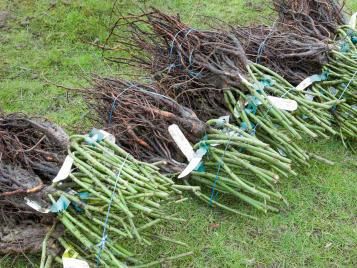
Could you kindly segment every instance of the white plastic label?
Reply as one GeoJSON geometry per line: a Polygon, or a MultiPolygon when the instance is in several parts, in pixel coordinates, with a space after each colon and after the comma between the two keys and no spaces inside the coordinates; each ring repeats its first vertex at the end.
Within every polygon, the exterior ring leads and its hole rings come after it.
{"type": "Polygon", "coordinates": [[[267,97],[272,104],[279,109],[284,110],[291,111],[295,111],[298,107],[298,105],[296,101],[288,99],[285,99],[277,97],[271,96],[269,96],[267,97]]]}
{"type": "Polygon", "coordinates": [[[173,124],[168,127],[168,131],[178,147],[184,155],[188,161],[191,161],[195,154],[195,153],[191,145],[178,126],[179,125],[173,124]]]}
{"type": "Polygon", "coordinates": [[[299,91],[302,91],[311,85],[315,82],[313,78],[312,80],[312,77],[308,77],[302,81],[297,87],[296,85],[296,89],[299,91]]]}
{"type": "Polygon", "coordinates": [[[44,208],[36,201],[29,199],[26,197],[23,199],[25,200],[27,205],[37,211],[41,213],[48,213],[50,212],[50,208],[44,208]]]}
{"type": "Polygon", "coordinates": [[[85,261],[73,258],[68,258],[64,257],[62,258],[63,264],[63,268],[89,268],[89,264],[85,261]]]}
{"type": "Polygon", "coordinates": [[[349,23],[349,25],[352,29],[356,29],[357,17],[357,12],[355,13],[351,16],[349,23]]]}
{"type": "Polygon", "coordinates": [[[221,127],[225,125],[225,124],[230,122],[229,121],[230,116],[228,115],[226,116],[222,116],[218,118],[217,123],[217,127],[221,127]]]}
{"type": "Polygon", "coordinates": [[[97,131],[104,135],[103,139],[105,139],[113,143],[117,142],[116,141],[115,137],[111,134],[103,130],[99,130],[97,131]]]}
{"type": "Polygon", "coordinates": [[[201,162],[203,157],[207,152],[207,150],[201,148],[197,150],[197,151],[194,155],[194,156],[191,160],[187,166],[181,173],[178,177],[178,178],[182,178],[185,177],[191,173],[201,162]]]}
{"type": "Polygon", "coordinates": [[[64,163],[63,164],[56,177],[53,179],[53,183],[55,183],[67,179],[71,172],[71,169],[74,161],[72,157],[68,155],[65,159],[64,163]]]}

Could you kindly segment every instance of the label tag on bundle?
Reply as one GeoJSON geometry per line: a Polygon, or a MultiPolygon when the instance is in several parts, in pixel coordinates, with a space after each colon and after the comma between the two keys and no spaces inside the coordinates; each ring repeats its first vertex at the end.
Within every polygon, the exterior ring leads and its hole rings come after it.
{"type": "Polygon", "coordinates": [[[357,17],[357,12],[355,13],[351,16],[349,23],[349,25],[352,29],[356,29],[357,17]]]}
{"type": "Polygon", "coordinates": [[[298,107],[298,105],[296,101],[294,100],[287,99],[271,96],[267,96],[268,100],[277,108],[283,110],[291,111],[295,111],[298,107]]]}
{"type": "Polygon", "coordinates": [[[63,254],[62,259],[63,264],[63,268],[89,268],[89,264],[85,261],[83,260],[75,259],[80,255],[71,247],[69,248],[67,248],[63,254]]]}
{"type": "Polygon", "coordinates": [[[301,82],[297,87],[296,85],[296,90],[301,91],[302,91],[311,85],[315,82],[320,81],[319,78],[320,80],[320,75],[313,75],[309,77],[308,77],[301,82]]]}
{"type": "Polygon", "coordinates": [[[219,117],[216,121],[216,127],[221,128],[222,126],[223,128],[226,123],[229,123],[230,116],[228,114],[227,116],[223,116],[219,117]]]}
{"type": "Polygon", "coordinates": [[[64,180],[67,179],[71,172],[72,166],[74,161],[72,157],[68,155],[65,159],[65,160],[57,175],[53,180],[53,183],[59,182],[64,180]]]}
{"type": "Polygon", "coordinates": [[[88,144],[92,144],[95,142],[99,142],[103,140],[107,140],[113,143],[115,143],[115,137],[111,134],[101,129],[99,129],[93,128],[88,135],[85,136],[85,140],[88,144]]]}
{"type": "Polygon", "coordinates": [[[198,149],[191,160],[187,166],[181,173],[178,177],[179,179],[187,176],[188,175],[199,166],[202,160],[203,156],[207,153],[207,149],[205,148],[201,148],[199,149],[198,149]]]}
{"type": "Polygon", "coordinates": [[[168,127],[168,129],[169,133],[175,142],[178,147],[184,155],[188,161],[191,161],[195,154],[193,148],[178,126],[179,125],[173,124],[168,127]]]}
{"type": "Polygon", "coordinates": [[[62,258],[63,264],[63,268],[89,268],[89,264],[85,261],[73,258],[64,258],[66,257],[62,258]]]}
{"type": "Polygon", "coordinates": [[[41,213],[44,213],[45,214],[50,212],[50,208],[46,208],[42,207],[40,203],[34,200],[28,199],[30,198],[25,197],[24,200],[25,200],[27,205],[33,209],[41,213]]]}
{"type": "Polygon", "coordinates": [[[302,91],[314,83],[317,82],[323,81],[327,79],[329,75],[329,73],[328,71],[324,71],[323,73],[319,75],[320,74],[311,75],[313,76],[308,77],[301,82],[297,87],[296,85],[296,90],[301,91],[302,91]]]}
{"type": "Polygon", "coordinates": [[[102,134],[103,135],[103,139],[108,140],[110,142],[115,143],[116,141],[115,137],[112,134],[101,129],[98,132],[102,134]]]}

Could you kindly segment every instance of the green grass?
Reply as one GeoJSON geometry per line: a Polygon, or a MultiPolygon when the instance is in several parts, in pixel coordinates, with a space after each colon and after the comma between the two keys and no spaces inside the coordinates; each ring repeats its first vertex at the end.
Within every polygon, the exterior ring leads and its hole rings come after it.
{"type": "MultiPolygon", "coordinates": [[[[216,211],[193,199],[179,207],[173,209],[189,220],[183,224],[169,224],[163,229],[158,231],[171,237],[187,242],[195,252],[194,257],[181,260],[167,265],[185,267],[243,267],[247,266],[260,267],[357,267],[356,199],[357,193],[357,157],[344,149],[340,141],[307,142],[304,146],[336,162],[336,166],[330,167],[313,161],[310,168],[299,170],[299,177],[282,181],[279,187],[290,203],[290,207],[278,214],[260,215],[258,222],[216,211]]],[[[107,28],[115,18],[110,18],[112,1],[97,0],[73,1],[68,6],[59,0],[52,8],[47,0],[6,0],[0,2],[0,10],[9,10],[12,15],[7,28],[0,30],[0,108],[8,112],[21,111],[35,115],[43,115],[65,127],[69,131],[87,131],[91,126],[89,121],[82,122],[86,113],[90,113],[75,92],[58,88],[53,83],[75,88],[87,85],[87,80],[92,73],[115,76],[127,70],[102,60],[101,51],[87,43],[97,40],[103,41],[107,33],[107,28]]],[[[258,0],[252,1],[254,9],[250,8],[243,0],[196,1],[180,0],[170,1],[156,0],[145,3],[180,13],[183,20],[198,28],[207,17],[216,17],[231,23],[244,23],[266,21],[270,11],[258,0]]],[[[147,259],[157,258],[163,254],[175,254],[185,250],[168,243],[157,242],[154,246],[141,252],[147,259]]],[[[0,258],[0,267],[36,267],[37,257],[31,257],[33,265],[21,256],[16,261],[9,257],[0,258]]],[[[118,1],[121,12],[135,11],[145,1],[118,1]]],[[[350,0],[346,3],[351,10],[357,11],[357,1],[350,0]]],[[[249,208],[242,205],[243,209],[250,212],[249,208]]]]}

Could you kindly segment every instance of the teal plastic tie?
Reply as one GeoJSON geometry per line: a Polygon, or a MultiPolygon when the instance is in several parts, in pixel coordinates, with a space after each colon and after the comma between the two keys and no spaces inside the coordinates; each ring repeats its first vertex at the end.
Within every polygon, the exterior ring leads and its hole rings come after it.
{"type": "Polygon", "coordinates": [[[206,169],[203,162],[201,162],[194,170],[198,172],[202,173],[206,172],[206,169]]]}
{"type": "Polygon", "coordinates": [[[90,193],[88,192],[82,192],[78,193],[80,199],[83,200],[88,200],[90,195],[90,193]]]}
{"type": "Polygon", "coordinates": [[[259,82],[265,87],[272,87],[275,83],[275,81],[271,76],[265,75],[259,82]]]}
{"type": "Polygon", "coordinates": [[[95,142],[99,142],[103,140],[104,139],[104,135],[98,129],[94,128],[93,128],[88,135],[88,136],[85,137],[85,142],[90,145],[94,144],[95,142]]]}
{"type": "Polygon", "coordinates": [[[207,143],[208,137],[208,136],[206,133],[202,139],[201,138],[199,149],[203,149],[206,150],[207,153],[209,150],[209,146],[211,146],[207,143]]]}
{"type": "Polygon", "coordinates": [[[357,44],[357,36],[353,36],[352,35],[351,40],[353,44],[357,44]]]}
{"type": "MultiPolygon", "coordinates": [[[[208,139],[208,137],[206,133],[205,135],[201,140],[200,146],[196,153],[199,153],[203,155],[206,155],[209,150],[209,146],[211,146],[206,142],[208,139]]],[[[194,171],[201,172],[205,172],[206,170],[203,162],[201,161],[194,170],[194,171]]]]}
{"type": "Polygon", "coordinates": [[[248,127],[246,122],[242,122],[240,125],[240,129],[244,131],[248,129],[248,127]]]}
{"type": "MultiPolygon", "coordinates": [[[[90,194],[89,192],[82,192],[78,193],[79,198],[85,202],[86,203],[89,198],[90,194]]],[[[72,205],[77,212],[82,212],[83,210],[78,204],[73,202],[72,205]]]]}
{"type": "Polygon", "coordinates": [[[245,112],[245,113],[249,114],[251,113],[256,114],[258,107],[258,106],[262,104],[258,98],[254,96],[249,96],[249,101],[245,109],[244,108],[245,112]]]}
{"type": "Polygon", "coordinates": [[[352,29],[350,29],[347,31],[347,35],[351,38],[351,42],[354,44],[357,44],[357,32],[352,29]]]}
{"type": "Polygon", "coordinates": [[[348,43],[347,42],[343,42],[340,47],[340,52],[346,53],[350,51],[350,47],[348,43]]]}
{"type": "Polygon", "coordinates": [[[65,196],[61,195],[59,199],[51,206],[50,211],[54,213],[58,213],[67,209],[70,204],[70,202],[65,196]]]}

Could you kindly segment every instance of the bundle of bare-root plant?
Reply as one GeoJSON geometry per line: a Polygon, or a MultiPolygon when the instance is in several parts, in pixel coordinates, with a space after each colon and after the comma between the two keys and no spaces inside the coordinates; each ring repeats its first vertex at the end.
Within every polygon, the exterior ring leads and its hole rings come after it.
{"type": "MultiPolygon", "coordinates": [[[[303,35],[315,36],[316,38],[325,40],[331,44],[327,55],[329,60],[322,67],[323,75],[316,75],[322,72],[317,69],[311,78],[317,78],[317,83],[307,89],[306,98],[312,99],[316,102],[327,102],[333,100],[339,100],[345,102],[331,108],[331,120],[342,138],[355,139],[357,135],[356,132],[356,94],[354,87],[357,73],[355,56],[357,40],[357,33],[352,21],[347,26],[347,20],[344,15],[343,6],[335,1],[329,1],[324,1],[291,1],[274,1],[275,5],[280,16],[280,23],[278,28],[285,30],[287,28],[295,29],[303,35]],[[326,33],[323,38],[318,34],[323,32],[326,33]],[[302,24],[302,18],[307,18],[302,24]]],[[[278,69],[277,73],[282,73],[278,69]]]]}
{"type": "Polygon", "coordinates": [[[321,40],[329,39],[333,39],[341,25],[347,24],[347,20],[343,9],[344,1],[341,3],[337,0],[273,0],[274,6],[279,15],[279,20],[280,28],[286,27],[290,30],[296,29],[297,32],[302,32],[321,40]]]}
{"type": "Polygon", "coordinates": [[[342,102],[337,106],[333,106],[329,115],[325,114],[326,123],[337,129],[342,138],[356,138],[356,110],[354,106],[356,102],[356,95],[353,86],[355,82],[355,55],[357,40],[357,34],[353,25],[341,25],[347,22],[343,15],[342,7],[333,1],[281,1],[274,1],[275,5],[280,16],[278,21],[273,28],[264,26],[258,27],[236,27],[235,31],[240,41],[244,44],[244,48],[249,58],[253,61],[261,63],[282,76],[295,86],[308,77],[317,81],[325,80],[309,88],[305,94],[306,99],[314,100],[314,102],[328,102],[338,100],[342,102]],[[321,37],[319,29],[325,33],[325,38],[321,37]],[[293,42],[297,38],[305,42],[293,42]],[[321,13],[316,17],[317,9],[321,13]],[[303,18],[307,19],[302,23],[303,18]],[[284,39],[280,38],[285,34],[284,39]]]}
{"type": "Polygon", "coordinates": [[[238,74],[246,72],[245,67],[247,59],[241,46],[234,34],[224,31],[206,30],[208,31],[197,30],[182,23],[178,17],[167,15],[153,8],[153,11],[139,16],[121,17],[113,28],[109,41],[117,43],[119,47],[131,51],[129,57],[120,57],[112,54],[109,59],[116,62],[129,64],[145,69],[153,75],[155,79],[166,89],[165,93],[175,99],[181,104],[194,110],[200,118],[204,120],[221,115],[224,107],[219,92],[228,86],[238,88],[242,85],[238,74]],[[128,42],[128,36],[132,37],[128,42]]]}
{"type": "MultiPolygon", "coordinates": [[[[68,179],[60,184],[54,184],[56,191],[48,195],[56,208],[57,218],[63,226],[64,231],[62,236],[58,239],[58,246],[63,254],[63,259],[59,258],[60,254],[54,254],[46,249],[51,246],[45,240],[43,249],[40,267],[53,267],[48,265],[54,260],[65,263],[65,258],[71,257],[87,261],[90,267],[145,267],[156,266],[163,262],[192,255],[190,252],[164,258],[147,263],[142,257],[143,246],[151,246],[154,241],[158,239],[172,242],[177,245],[187,247],[187,244],[160,235],[154,228],[163,222],[167,223],[172,221],[181,222],[186,220],[171,214],[167,208],[171,204],[179,203],[187,199],[182,197],[182,191],[200,191],[200,187],[191,187],[183,185],[175,185],[170,178],[160,174],[157,166],[137,160],[123,149],[108,139],[99,135],[100,131],[93,131],[88,135],[75,135],[70,138],[69,155],[73,160],[73,167],[68,179]],[[137,250],[139,245],[141,250],[137,250]]],[[[49,232],[48,237],[52,237],[53,233],[49,232]]]]}
{"type": "Polygon", "coordinates": [[[168,165],[165,169],[175,171],[182,169],[180,163],[184,158],[178,151],[168,131],[168,126],[175,124],[179,125],[191,142],[195,142],[203,136],[206,128],[205,124],[199,120],[195,113],[191,110],[179,104],[171,98],[164,95],[162,90],[155,84],[141,84],[118,79],[100,78],[94,78],[92,87],[83,91],[88,103],[96,112],[101,122],[105,124],[105,129],[114,135],[118,144],[138,159],[153,162],[165,161],[168,165]]]}
{"type": "Polygon", "coordinates": [[[47,121],[36,118],[30,118],[23,114],[0,114],[0,121],[0,211],[1,215],[0,222],[0,253],[6,254],[13,253],[30,252],[32,253],[41,251],[41,243],[48,227],[47,224],[52,222],[54,218],[41,215],[26,204],[25,198],[35,199],[39,201],[44,199],[49,190],[50,179],[54,178],[63,162],[67,144],[68,138],[64,131],[57,126],[47,121]]]}
{"type": "MultiPolygon", "coordinates": [[[[344,102],[339,105],[335,106],[330,110],[332,117],[331,121],[335,124],[342,139],[357,139],[357,93],[356,89],[357,83],[357,59],[356,57],[357,49],[349,37],[344,39],[345,41],[342,42],[339,50],[332,50],[329,63],[323,67],[323,72],[327,75],[324,81],[317,82],[308,87],[305,91],[306,96],[312,98],[317,102],[322,102],[334,100],[339,100],[344,102]],[[340,49],[344,46],[350,49],[340,49]]],[[[357,44],[357,31],[355,34],[357,44]]]]}
{"type": "Polygon", "coordinates": [[[9,164],[1,163],[0,168],[0,254],[8,254],[39,253],[42,249],[42,242],[46,234],[55,218],[48,214],[43,214],[36,211],[26,204],[28,200],[36,200],[36,202],[44,202],[47,198],[46,194],[50,191],[38,176],[32,172],[17,166],[13,166],[9,164]]]}
{"type": "Polygon", "coordinates": [[[259,63],[281,75],[287,80],[294,85],[298,84],[308,76],[321,72],[322,66],[328,62],[328,52],[332,49],[332,45],[325,41],[322,41],[304,32],[299,32],[286,26],[282,29],[275,24],[271,27],[262,25],[258,26],[249,26],[245,27],[241,26],[234,27],[233,31],[241,43],[248,58],[253,62],[259,63]]]}
{"type": "MultiPolygon", "coordinates": [[[[205,88],[206,91],[212,91],[212,87],[224,89],[225,101],[225,108],[235,116],[236,124],[250,132],[254,132],[258,129],[257,133],[262,140],[284,151],[290,159],[294,159],[298,163],[306,163],[309,155],[298,147],[292,140],[302,139],[301,132],[315,137],[326,131],[334,134],[325,117],[327,113],[325,111],[332,107],[336,102],[322,104],[311,102],[307,102],[303,96],[294,95],[294,99],[299,105],[297,110],[292,113],[278,108],[272,104],[267,94],[284,98],[293,88],[286,80],[278,78],[272,83],[266,84],[267,80],[261,77],[253,70],[258,68],[248,60],[238,40],[232,32],[220,31],[201,31],[190,27],[182,23],[178,17],[167,15],[157,10],[150,13],[128,19],[122,18],[129,27],[131,35],[130,47],[134,47],[147,53],[133,55],[134,60],[139,66],[154,70],[154,77],[169,91],[179,89],[181,94],[190,94],[196,88],[192,81],[200,83],[200,89],[205,88]],[[218,86],[211,83],[208,76],[220,82],[218,86]],[[306,119],[306,113],[315,115],[306,119]],[[192,71],[200,74],[192,77],[192,71]],[[191,88],[180,87],[189,84],[191,88]],[[313,113],[310,107],[315,107],[313,113]],[[175,85],[170,87],[166,85],[175,85]]],[[[213,108],[220,106],[211,104],[213,108]]],[[[206,97],[202,93],[201,98],[206,97]]],[[[213,114],[210,118],[216,118],[213,114]]]]}
{"type": "Polygon", "coordinates": [[[262,26],[234,27],[234,31],[244,48],[249,59],[268,67],[282,76],[294,85],[299,84],[302,80],[311,75],[321,72],[322,66],[328,62],[328,53],[336,47],[331,41],[338,34],[340,26],[347,23],[344,15],[343,6],[336,1],[332,0],[315,1],[305,0],[301,1],[289,0],[272,0],[274,7],[279,17],[272,27],[261,25],[262,26]]]}
{"type": "Polygon", "coordinates": [[[68,137],[64,130],[51,122],[40,118],[31,118],[23,114],[16,113],[14,114],[0,114],[0,158],[3,163],[10,164],[32,171],[43,178],[51,179],[56,175],[63,161],[68,143],[68,137]]]}

